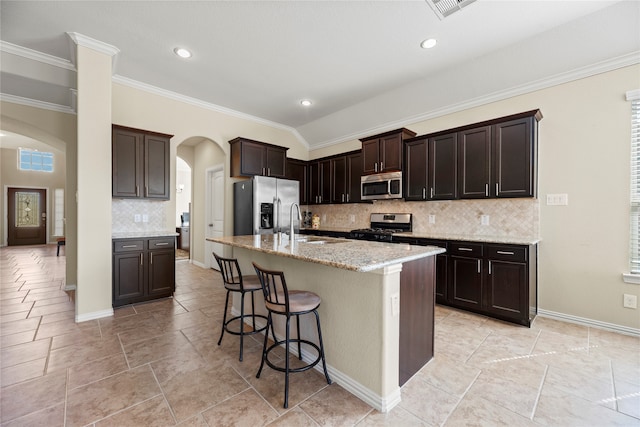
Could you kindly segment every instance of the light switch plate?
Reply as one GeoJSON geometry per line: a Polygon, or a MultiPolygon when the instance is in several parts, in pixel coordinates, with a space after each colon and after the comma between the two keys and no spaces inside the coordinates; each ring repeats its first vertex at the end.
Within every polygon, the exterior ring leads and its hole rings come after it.
{"type": "Polygon", "coordinates": [[[554,205],[555,206],[564,206],[568,205],[568,194],[564,193],[559,193],[561,194],[547,194],[546,200],[546,204],[550,206],[554,205]]]}

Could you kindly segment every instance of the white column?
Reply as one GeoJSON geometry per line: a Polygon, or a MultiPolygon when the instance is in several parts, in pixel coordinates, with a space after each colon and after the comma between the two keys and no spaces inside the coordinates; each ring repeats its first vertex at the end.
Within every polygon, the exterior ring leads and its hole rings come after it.
{"type": "Polygon", "coordinates": [[[77,118],[77,192],[75,196],[77,205],[77,266],[76,321],[79,322],[107,316],[113,314],[112,303],[111,194],[111,155],[112,61],[117,49],[76,33],[68,34],[76,44],[76,65],[78,77],[77,118]]]}

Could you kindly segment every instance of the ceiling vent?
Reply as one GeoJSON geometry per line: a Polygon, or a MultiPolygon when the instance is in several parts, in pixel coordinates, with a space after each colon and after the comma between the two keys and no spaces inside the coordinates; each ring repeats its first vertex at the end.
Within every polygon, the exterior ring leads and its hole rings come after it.
{"type": "Polygon", "coordinates": [[[438,17],[441,20],[458,11],[472,3],[477,0],[425,0],[434,11],[438,17]]]}

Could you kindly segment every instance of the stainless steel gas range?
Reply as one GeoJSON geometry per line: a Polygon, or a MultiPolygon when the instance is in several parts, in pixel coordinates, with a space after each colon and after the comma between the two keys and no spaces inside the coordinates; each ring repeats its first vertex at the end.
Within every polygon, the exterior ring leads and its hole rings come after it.
{"type": "Polygon", "coordinates": [[[351,239],[387,242],[393,242],[393,234],[412,232],[412,214],[408,213],[371,213],[370,220],[371,228],[351,230],[349,236],[351,239]]]}

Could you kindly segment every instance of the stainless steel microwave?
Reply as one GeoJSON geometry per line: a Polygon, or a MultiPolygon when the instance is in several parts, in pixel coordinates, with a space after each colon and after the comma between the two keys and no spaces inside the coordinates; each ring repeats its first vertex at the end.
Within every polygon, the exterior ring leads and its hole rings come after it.
{"type": "Polygon", "coordinates": [[[391,172],[362,176],[361,179],[361,200],[367,200],[394,199],[402,199],[402,172],[391,172]]]}

